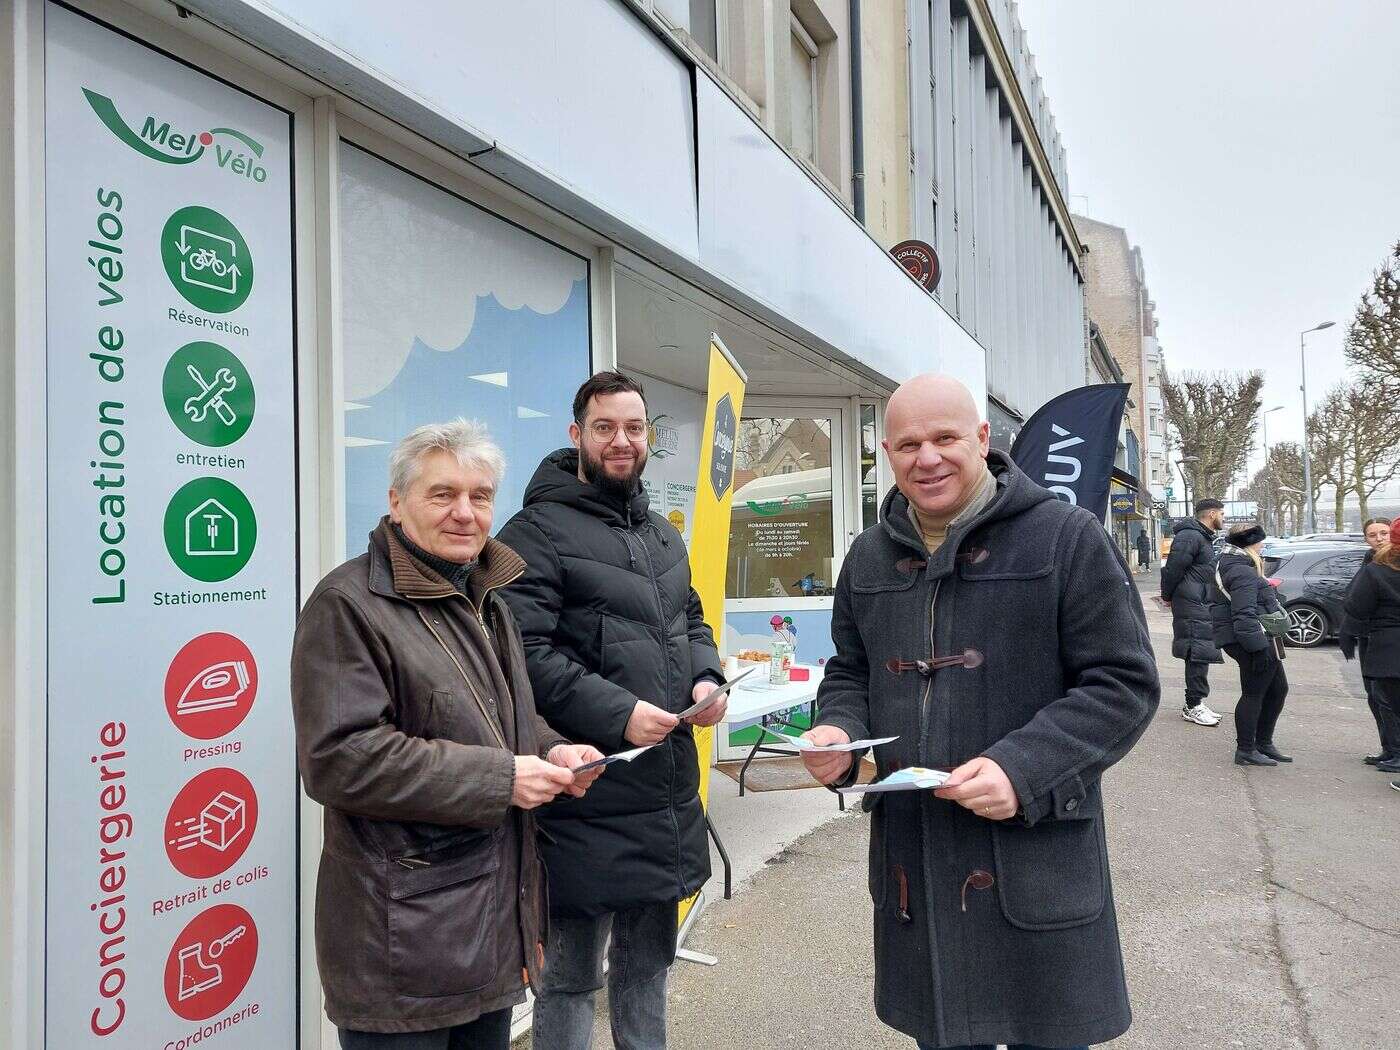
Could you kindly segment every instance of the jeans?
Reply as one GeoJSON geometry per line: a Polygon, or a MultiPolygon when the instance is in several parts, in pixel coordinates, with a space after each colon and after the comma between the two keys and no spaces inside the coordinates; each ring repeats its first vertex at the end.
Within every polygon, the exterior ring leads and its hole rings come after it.
{"type": "Polygon", "coordinates": [[[590,1050],[593,1038],[596,991],[604,985],[603,956],[607,946],[609,1010],[613,1042],[617,1050],[664,1050],[666,1043],[666,981],[677,947],[677,903],[665,902],[594,917],[551,914],[544,966],[534,1008],[533,1045],[538,1050],[590,1050]]]}
{"type": "MultiPolygon", "coordinates": [[[[992,1044],[980,1044],[975,1046],[967,1046],[948,1048],[941,1048],[941,1050],[997,1050],[992,1044]]],[[[1007,1050],[1045,1050],[1045,1048],[1037,1047],[1027,1044],[1009,1044],[1007,1050]]],[[[940,1050],[924,1044],[919,1043],[919,1050],[940,1050]]],[[[1071,1050],[1089,1050],[1084,1046],[1073,1048],[1071,1050]]]]}
{"type": "Polygon", "coordinates": [[[1185,707],[1192,708],[1198,706],[1209,694],[1210,690],[1208,676],[1209,663],[1186,660],[1185,687],[1185,707]]]}
{"type": "Polygon", "coordinates": [[[1274,732],[1288,692],[1288,684],[1283,664],[1272,650],[1273,642],[1270,638],[1268,649],[1252,654],[1234,643],[1225,647],[1225,651],[1240,665],[1241,697],[1235,709],[1237,747],[1243,751],[1253,751],[1258,744],[1272,744],[1274,732]]]}
{"type": "Polygon", "coordinates": [[[452,1027],[412,1033],[375,1033],[341,1029],[338,1034],[342,1050],[509,1050],[512,1010],[507,1008],[482,1015],[473,1022],[452,1027]]]}

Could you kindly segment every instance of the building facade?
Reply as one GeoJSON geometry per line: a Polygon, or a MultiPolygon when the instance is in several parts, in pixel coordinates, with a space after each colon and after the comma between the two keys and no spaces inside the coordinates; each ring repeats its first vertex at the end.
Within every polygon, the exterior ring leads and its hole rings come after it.
{"type": "Polygon", "coordinates": [[[496,520],[511,515],[539,458],[566,442],[572,391],[593,370],[621,366],[645,379],[655,442],[646,480],[656,508],[688,531],[711,339],[720,340],[749,376],[735,465],[747,492],[732,522],[724,650],[766,643],[775,612],[794,617],[806,663],[829,656],[830,591],[852,538],[872,523],[891,478],[879,452],[884,401],[902,380],[931,369],[954,374],[987,403],[1002,445],[1043,400],[1082,381],[1084,328],[1078,242],[1064,202],[1064,156],[1012,4],[823,0],[540,0],[527,4],[424,3],[415,18],[372,0],[14,0],[0,8],[0,290],[0,493],[0,663],[0,781],[1,1045],[14,1048],[173,1045],[326,1047],[310,935],[320,820],[296,783],[286,666],[297,609],[325,573],[359,551],[383,510],[388,451],[414,425],[464,414],[484,420],[509,457],[496,520]],[[887,249],[912,234],[938,246],[945,278],[933,295],[912,282],[887,249]]]}
{"type": "Polygon", "coordinates": [[[1091,322],[1122,371],[1124,381],[1130,384],[1128,416],[1137,440],[1138,454],[1130,459],[1127,470],[1137,479],[1140,513],[1155,542],[1165,533],[1163,505],[1172,491],[1168,446],[1168,427],[1161,387],[1165,373],[1163,354],[1158,337],[1156,306],[1149,293],[1141,249],[1131,243],[1125,229],[1077,214],[1075,222],[1087,249],[1084,259],[1086,305],[1091,322]]]}

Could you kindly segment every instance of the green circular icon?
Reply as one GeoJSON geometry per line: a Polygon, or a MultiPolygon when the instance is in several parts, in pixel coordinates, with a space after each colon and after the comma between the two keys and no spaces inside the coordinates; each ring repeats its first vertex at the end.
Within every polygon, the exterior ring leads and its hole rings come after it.
{"type": "Polygon", "coordinates": [[[248,562],[255,546],[257,531],[255,515],[251,504],[236,486],[220,478],[204,477],[189,482],[180,488],[171,499],[164,516],[164,535],[168,552],[179,569],[192,578],[207,582],[223,581],[237,574],[248,562]]]}
{"type": "Polygon", "coordinates": [[[161,237],[161,253],[165,269],[176,290],[195,307],[213,313],[226,313],[240,307],[247,298],[253,282],[254,271],[247,245],[237,228],[222,215],[203,206],[190,206],[177,210],[166,222],[161,237]]]}
{"type": "Polygon", "coordinates": [[[231,444],[244,435],[251,423],[255,407],[255,394],[251,378],[240,360],[226,348],[211,342],[192,342],[182,347],[171,356],[164,370],[162,388],[165,406],[172,421],[189,438],[203,445],[219,447],[231,444]]]}

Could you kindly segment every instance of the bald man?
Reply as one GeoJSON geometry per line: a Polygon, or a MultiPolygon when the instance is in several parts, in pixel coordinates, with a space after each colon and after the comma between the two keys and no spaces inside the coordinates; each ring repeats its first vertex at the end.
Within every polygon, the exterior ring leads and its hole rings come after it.
{"type": "MultiPolygon", "coordinates": [[[[875,906],[875,1002],[880,1019],[927,1047],[1080,1047],[1113,1039],[1129,1027],[1130,1013],[1109,876],[1100,778],[1141,736],[1159,704],[1159,684],[1140,599],[1127,568],[1098,519],[1035,484],[1001,452],[989,450],[989,429],[969,391],[950,376],[924,375],[904,383],[888,402],[884,445],[897,483],[882,504],[881,520],[855,540],[837,583],[832,625],[835,647],[818,696],[818,724],[804,736],[820,745],[896,736],[875,750],[879,778],[914,765],[952,771],[941,789],[865,794],[865,808],[872,813],[869,886],[875,906]]],[[[827,786],[850,786],[860,771],[850,753],[803,753],[809,771],[827,786]]]]}

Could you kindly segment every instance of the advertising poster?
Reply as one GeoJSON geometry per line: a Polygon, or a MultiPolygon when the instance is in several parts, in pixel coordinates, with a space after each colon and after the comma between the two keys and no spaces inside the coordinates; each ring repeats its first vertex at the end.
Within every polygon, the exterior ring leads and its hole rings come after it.
{"type": "Polygon", "coordinates": [[[48,665],[46,1046],[59,1050],[296,1045],[296,780],[287,673],[297,597],[290,115],[64,8],[46,8],[47,464],[48,665]]]}
{"type": "MultiPolygon", "coordinates": [[[[730,514],[734,488],[735,450],[747,377],[717,335],[711,335],[707,400],[698,447],[700,451],[696,479],[693,529],[689,543],[692,583],[702,602],[706,620],[718,644],[723,645],[725,612],[725,571],[730,532],[730,514]]],[[[694,730],[700,767],[700,798],[708,806],[708,785],[713,754],[715,729],[711,727],[694,730]]],[[[683,923],[696,898],[681,902],[680,919],[683,923]]]]}
{"type": "Polygon", "coordinates": [[[703,418],[706,406],[705,396],[652,377],[644,381],[649,418],[649,458],[642,482],[649,496],[651,509],[669,520],[682,535],[689,549],[691,540],[703,418]]]}

